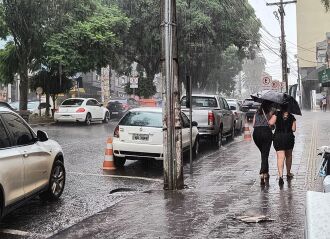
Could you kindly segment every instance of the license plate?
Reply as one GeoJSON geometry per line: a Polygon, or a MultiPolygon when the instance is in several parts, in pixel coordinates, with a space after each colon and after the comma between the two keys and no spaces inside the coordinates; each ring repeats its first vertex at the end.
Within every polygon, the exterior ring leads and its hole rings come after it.
{"type": "Polygon", "coordinates": [[[118,112],[112,112],[113,115],[118,115],[120,113],[118,112]]]}
{"type": "Polygon", "coordinates": [[[256,109],[249,109],[250,112],[256,112],[258,110],[256,109]]]}
{"type": "Polygon", "coordinates": [[[133,134],[132,138],[133,140],[144,141],[148,141],[149,139],[149,135],[147,134],[133,134]]]}

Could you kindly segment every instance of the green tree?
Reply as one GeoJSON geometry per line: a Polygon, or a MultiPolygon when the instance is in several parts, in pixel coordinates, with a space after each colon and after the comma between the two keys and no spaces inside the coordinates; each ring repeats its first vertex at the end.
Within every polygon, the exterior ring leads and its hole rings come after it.
{"type": "Polygon", "coordinates": [[[58,68],[58,75],[64,74],[68,76],[72,75],[79,71],[85,72],[109,64],[110,60],[116,61],[116,49],[122,44],[118,36],[128,29],[129,22],[116,7],[106,7],[102,5],[100,0],[19,0],[13,1],[5,0],[0,3],[0,37],[11,36],[13,40],[12,48],[8,47],[7,51],[1,52],[6,60],[5,53],[16,53],[17,64],[7,65],[13,61],[0,61],[0,75],[11,76],[7,78],[10,82],[14,73],[18,73],[21,81],[20,88],[20,94],[21,98],[20,109],[26,109],[27,105],[27,96],[29,79],[28,73],[39,69],[41,64],[45,65],[49,68],[54,69],[58,68]],[[10,71],[4,70],[9,67],[10,71]]]}
{"type": "Polygon", "coordinates": [[[329,10],[330,6],[330,1],[328,0],[321,0],[322,3],[325,7],[327,12],[329,10]]]}
{"type": "MultiPolygon", "coordinates": [[[[256,20],[254,10],[249,4],[247,0],[235,1],[237,0],[207,0],[203,1],[197,0],[177,0],[177,15],[178,23],[177,28],[179,52],[180,76],[181,80],[185,80],[185,74],[189,71],[193,81],[193,88],[199,88],[203,90],[208,88],[209,80],[214,78],[208,76],[216,69],[220,69],[224,50],[233,45],[237,47],[236,56],[241,60],[247,57],[252,58],[260,38],[259,32],[260,24],[259,20],[256,20]]],[[[161,41],[160,28],[161,21],[160,16],[160,1],[146,0],[138,0],[134,1],[126,0],[103,0],[109,4],[116,3],[131,20],[131,26],[129,32],[123,36],[123,47],[120,54],[127,59],[129,63],[136,62],[143,67],[149,80],[153,79],[154,75],[160,71],[160,45],[161,41]]],[[[221,80],[232,81],[232,79],[224,78],[221,80]]]]}
{"type": "Polygon", "coordinates": [[[0,49],[0,82],[7,84],[12,83],[17,72],[17,66],[19,61],[16,54],[16,50],[15,46],[13,42],[9,42],[6,44],[4,49],[0,49]]]}
{"type": "Polygon", "coordinates": [[[118,49],[122,46],[122,42],[120,36],[128,30],[129,26],[129,19],[123,15],[119,9],[115,7],[105,7],[100,5],[94,15],[82,21],[78,21],[70,26],[66,27],[62,31],[51,36],[46,43],[47,60],[49,64],[53,65],[60,64],[64,71],[71,75],[78,72],[86,72],[100,68],[112,63],[115,65],[119,56],[117,55],[118,49]]]}

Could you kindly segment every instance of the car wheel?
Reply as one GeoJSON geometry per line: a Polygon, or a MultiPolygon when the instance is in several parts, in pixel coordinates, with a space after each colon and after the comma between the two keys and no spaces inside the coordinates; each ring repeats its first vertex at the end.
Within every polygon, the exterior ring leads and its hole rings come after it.
{"type": "Polygon", "coordinates": [[[120,168],[124,167],[126,160],[125,158],[119,157],[114,157],[114,163],[115,167],[120,168]]]}
{"type": "Polygon", "coordinates": [[[40,194],[39,196],[41,200],[50,201],[58,200],[62,194],[64,189],[66,177],[66,174],[64,165],[60,160],[56,160],[53,165],[50,177],[49,184],[49,185],[46,191],[40,194]]]}
{"type": "Polygon", "coordinates": [[[110,119],[110,115],[109,112],[106,112],[103,122],[104,123],[108,123],[110,119]]]}
{"type": "Polygon", "coordinates": [[[199,141],[199,137],[197,136],[195,140],[195,143],[192,150],[193,156],[193,158],[196,158],[199,152],[199,146],[200,148],[199,141]]]}
{"type": "Polygon", "coordinates": [[[231,141],[234,140],[235,136],[235,124],[234,124],[231,130],[231,132],[230,136],[226,138],[227,141],[231,141]]]}
{"type": "Polygon", "coordinates": [[[85,121],[85,123],[87,126],[91,125],[92,117],[90,113],[87,113],[85,121]]]}
{"type": "Polygon", "coordinates": [[[214,146],[218,148],[220,148],[222,146],[223,136],[222,130],[221,128],[218,135],[213,138],[215,138],[214,142],[214,146]]]}

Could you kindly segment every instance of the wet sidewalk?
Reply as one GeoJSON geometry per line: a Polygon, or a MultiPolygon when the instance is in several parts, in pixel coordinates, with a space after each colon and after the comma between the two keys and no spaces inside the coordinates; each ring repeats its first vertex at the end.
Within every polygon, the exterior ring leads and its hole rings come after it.
{"type": "Polygon", "coordinates": [[[315,175],[318,163],[316,159],[316,147],[330,143],[328,123],[330,119],[330,114],[320,113],[304,113],[304,117],[297,117],[298,126],[292,171],[295,175],[294,180],[286,181],[282,189],[278,187],[275,151],[272,148],[269,160],[270,164],[270,177],[269,184],[261,185],[258,176],[260,161],[260,155],[253,142],[236,141],[228,144],[220,150],[194,162],[193,175],[189,175],[189,165],[185,169],[185,183],[189,189],[175,192],[164,191],[160,189],[131,195],[117,204],[57,234],[52,238],[304,238],[304,231],[306,190],[321,190],[320,181],[315,175]],[[269,217],[275,221],[256,223],[245,223],[240,221],[235,218],[242,215],[260,215],[260,213],[269,217]]]}

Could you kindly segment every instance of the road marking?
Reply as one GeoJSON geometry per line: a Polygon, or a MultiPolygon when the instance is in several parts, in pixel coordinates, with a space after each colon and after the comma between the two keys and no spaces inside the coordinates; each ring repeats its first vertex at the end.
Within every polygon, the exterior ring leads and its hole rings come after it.
{"type": "Polygon", "coordinates": [[[49,235],[44,235],[36,233],[32,233],[24,231],[11,229],[2,229],[1,228],[0,233],[14,235],[25,237],[32,237],[47,238],[48,236],[49,235]]]}
{"type": "Polygon", "coordinates": [[[132,179],[141,180],[150,181],[159,182],[163,182],[163,180],[159,179],[148,178],[144,177],[127,176],[117,175],[106,175],[98,174],[88,173],[72,172],[68,172],[66,173],[71,174],[85,176],[91,176],[104,177],[117,178],[132,179]]]}

